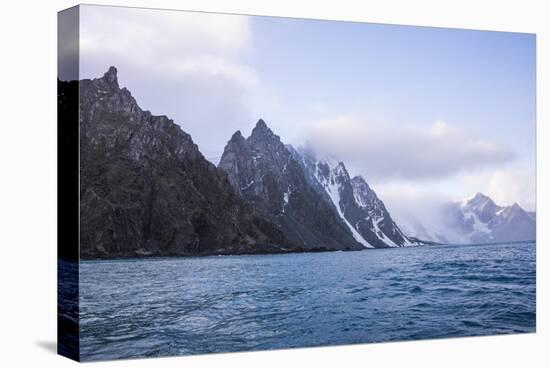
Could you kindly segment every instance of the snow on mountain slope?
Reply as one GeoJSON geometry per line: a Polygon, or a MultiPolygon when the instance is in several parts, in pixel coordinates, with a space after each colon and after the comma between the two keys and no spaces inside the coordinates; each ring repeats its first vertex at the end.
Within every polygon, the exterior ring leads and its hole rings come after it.
{"type": "Polygon", "coordinates": [[[411,240],[404,234],[391,217],[383,202],[378,197],[374,191],[369,186],[362,176],[354,176],[351,181],[355,199],[362,210],[366,220],[371,219],[374,231],[378,238],[387,243],[390,247],[411,246],[418,246],[417,242],[411,240]]]}
{"type": "Polygon", "coordinates": [[[481,193],[477,194],[461,202],[453,202],[445,204],[441,210],[441,215],[445,222],[437,230],[443,233],[453,233],[448,240],[452,243],[489,243],[530,240],[534,240],[536,236],[536,220],[533,214],[525,211],[516,203],[510,206],[499,206],[489,197],[481,193]]]}
{"type": "Polygon", "coordinates": [[[249,205],[257,216],[275,225],[281,235],[281,242],[291,248],[343,250],[358,250],[364,248],[354,238],[344,222],[343,223],[331,204],[314,189],[309,184],[302,167],[292,156],[279,137],[260,118],[249,136],[245,138],[240,131],[235,132],[227,143],[218,167],[226,174],[229,182],[238,196],[249,205]]]}
{"type": "Polygon", "coordinates": [[[306,177],[311,186],[333,204],[342,219],[350,229],[355,239],[365,246],[378,248],[389,247],[415,246],[420,244],[406,237],[390,216],[383,203],[362,177],[358,176],[351,178],[343,162],[336,162],[330,159],[318,159],[313,151],[304,147],[297,149],[287,146],[297,161],[299,161],[304,169],[306,177]]]}
{"type": "MultiPolygon", "coordinates": [[[[338,184],[333,179],[322,183],[331,200],[331,201],[336,208],[341,218],[351,231],[354,238],[360,243],[364,246],[370,248],[374,248],[374,246],[367,242],[363,237],[357,230],[345,217],[340,205],[341,199],[340,194],[340,190],[338,184]]],[[[319,179],[318,171],[315,171],[315,176],[319,179]]]]}

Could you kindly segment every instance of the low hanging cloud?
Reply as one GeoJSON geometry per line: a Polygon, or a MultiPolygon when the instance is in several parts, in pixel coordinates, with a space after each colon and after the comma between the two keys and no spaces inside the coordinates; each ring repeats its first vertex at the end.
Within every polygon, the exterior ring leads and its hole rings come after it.
{"type": "Polygon", "coordinates": [[[207,158],[219,155],[231,135],[245,124],[253,124],[254,117],[250,105],[251,96],[256,96],[261,84],[254,69],[242,61],[253,51],[253,36],[249,17],[228,15],[117,7],[82,6],[80,21],[81,77],[86,78],[101,77],[111,64],[117,67],[120,86],[128,88],[142,108],[150,110],[153,114],[164,114],[180,125],[193,139],[207,158]]]}
{"type": "Polygon", "coordinates": [[[508,206],[517,203],[525,209],[531,211],[535,210],[536,198],[536,170],[534,166],[526,165],[522,167],[515,167],[512,169],[499,169],[489,172],[477,174],[467,175],[461,179],[465,186],[478,187],[484,187],[484,193],[490,196],[497,204],[508,206]]]}
{"type": "Polygon", "coordinates": [[[515,153],[508,147],[489,140],[479,138],[462,129],[450,125],[442,120],[425,127],[378,122],[353,116],[341,116],[336,118],[309,124],[309,133],[313,143],[323,152],[348,162],[370,179],[381,181],[398,179],[411,180],[425,180],[445,178],[466,171],[472,171],[509,162],[515,158],[515,153]]]}

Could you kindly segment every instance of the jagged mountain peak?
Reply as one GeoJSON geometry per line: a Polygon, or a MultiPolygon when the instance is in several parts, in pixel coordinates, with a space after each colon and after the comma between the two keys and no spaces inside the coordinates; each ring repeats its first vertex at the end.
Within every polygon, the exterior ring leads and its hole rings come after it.
{"type": "Polygon", "coordinates": [[[238,130],[231,136],[230,141],[233,142],[237,142],[244,141],[245,139],[240,130],[238,130]]]}
{"type": "Polygon", "coordinates": [[[492,199],[488,196],[478,192],[472,197],[463,202],[461,205],[462,208],[476,212],[480,212],[478,213],[484,212],[485,214],[481,215],[484,217],[493,212],[500,209],[492,199]]]}
{"type": "Polygon", "coordinates": [[[259,119],[252,131],[251,136],[263,136],[267,135],[271,136],[275,135],[272,130],[271,130],[263,119],[259,119]]]}
{"type": "Polygon", "coordinates": [[[478,192],[472,196],[471,199],[471,200],[475,199],[476,200],[487,199],[490,197],[480,192],[478,192]]]}
{"type": "Polygon", "coordinates": [[[345,171],[343,172],[347,173],[347,170],[345,164],[341,161],[337,161],[335,167],[336,170],[339,171],[345,171]]]}
{"type": "Polygon", "coordinates": [[[261,118],[257,121],[256,126],[256,128],[263,129],[269,129],[267,125],[263,119],[261,118]]]}
{"type": "Polygon", "coordinates": [[[498,206],[489,196],[479,193],[461,203],[457,202],[450,203],[442,208],[442,217],[446,218],[438,232],[447,233],[446,237],[451,238],[458,243],[484,243],[534,240],[536,232],[536,220],[535,216],[526,211],[517,203],[509,206],[498,206]]]}
{"type": "Polygon", "coordinates": [[[305,247],[324,247],[334,249],[362,249],[361,245],[353,237],[332,207],[315,189],[310,186],[300,165],[294,158],[295,149],[290,146],[285,146],[281,139],[267,125],[261,118],[252,131],[251,135],[240,144],[235,144],[232,138],[225,148],[218,167],[227,173],[228,178],[235,191],[262,216],[277,224],[286,236],[289,244],[305,247]]]}
{"type": "Polygon", "coordinates": [[[479,205],[492,200],[490,197],[480,192],[477,192],[476,194],[464,201],[464,205],[479,205]]]}
{"type": "Polygon", "coordinates": [[[273,150],[279,150],[280,152],[287,151],[279,136],[274,133],[268,126],[263,119],[260,119],[255,126],[252,131],[249,137],[246,139],[254,148],[264,150],[264,149],[273,150]]]}
{"type": "Polygon", "coordinates": [[[117,68],[113,66],[110,66],[108,70],[104,74],[102,78],[105,81],[109,84],[118,87],[117,68]]]}
{"type": "Polygon", "coordinates": [[[510,206],[502,208],[502,210],[498,211],[497,214],[502,216],[505,220],[507,220],[514,217],[523,216],[527,216],[531,218],[531,217],[528,212],[527,212],[517,203],[515,202],[510,206]]]}
{"type": "MultiPolygon", "coordinates": [[[[118,86],[116,67],[111,67],[102,77],[80,80],[78,98],[80,125],[80,193],[80,256],[84,258],[159,255],[182,255],[250,253],[280,250],[287,247],[282,233],[274,224],[256,215],[251,208],[237,196],[227,179],[227,175],[205,159],[190,136],[165,115],[157,116],[141,109],[128,90],[118,86]]],[[[59,81],[58,86],[59,94],[64,96],[73,83],[59,81]]],[[[62,114],[67,108],[60,108],[62,114]]]]}

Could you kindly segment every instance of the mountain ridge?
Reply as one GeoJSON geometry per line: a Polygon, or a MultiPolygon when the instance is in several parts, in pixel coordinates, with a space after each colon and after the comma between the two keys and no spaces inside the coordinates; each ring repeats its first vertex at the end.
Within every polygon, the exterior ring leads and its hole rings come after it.
{"type": "MultiPolygon", "coordinates": [[[[190,136],[166,116],[155,116],[141,109],[129,91],[119,87],[116,68],[111,67],[101,78],[80,80],[80,258],[101,258],[147,256],[174,256],[243,253],[263,253],[287,251],[282,234],[274,225],[255,215],[249,207],[240,201],[232,189],[226,175],[205,159],[190,136]]],[[[58,81],[61,95],[66,86],[65,82],[58,81]]]]}
{"type": "Polygon", "coordinates": [[[249,137],[245,138],[238,132],[234,133],[225,148],[219,163],[218,167],[226,172],[233,187],[245,202],[249,203],[259,215],[277,224],[285,234],[288,241],[303,247],[318,246],[334,249],[362,249],[329,206],[308,183],[301,168],[278,136],[267,125],[263,119],[259,119],[249,137]]]}
{"type": "Polygon", "coordinates": [[[343,162],[325,158],[318,158],[312,147],[300,147],[297,149],[291,148],[294,155],[301,163],[309,178],[311,185],[324,192],[338,212],[340,217],[349,227],[357,241],[370,248],[414,246],[420,244],[418,241],[411,241],[399,228],[391,217],[384,204],[361,176],[351,176],[343,162]]]}
{"type": "MultiPolygon", "coordinates": [[[[394,220],[383,202],[362,176],[351,176],[344,163],[316,157],[313,148],[285,145],[263,119],[259,119],[247,138],[238,129],[228,140],[218,166],[214,165],[204,157],[190,135],[165,115],[156,116],[141,108],[128,89],[119,87],[116,67],[110,67],[102,77],[70,82],[58,81],[58,99],[62,110],[65,91],[79,85],[80,160],[81,172],[80,201],[80,254],[82,258],[98,258],[154,256],[194,256],[201,255],[346,250],[410,246],[439,242],[403,231],[394,220]]],[[[469,242],[534,237],[536,213],[523,210],[518,204],[500,207],[488,196],[478,193],[464,202],[448,204],[445,216],[469,242]],[[510,230],[513,226],[525,228],[520,234],[510,230]]]]}
{"type": "Polygon", "coordinates": [[[438,214],[443,220],[434,226],[411,218],[401,223],[406,222],[405,228],[408,235],[430,241],[443,243],[466,244],[500,243],[518,241],[534,241],[536,237],[536,213],[525,211],[517,202],[507,206],[499,205],[488,195],[479,192],[464,200],[448,202],[442,205],[438,210],[438,214]]]}

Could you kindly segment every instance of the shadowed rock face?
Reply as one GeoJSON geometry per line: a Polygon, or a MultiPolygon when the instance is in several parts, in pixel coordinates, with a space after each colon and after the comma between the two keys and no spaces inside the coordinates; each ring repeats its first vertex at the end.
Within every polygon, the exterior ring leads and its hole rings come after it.
{"type": "Polygon", "coordinates": [[[249,137],[245,139],[240,132],[236,132],[227,143],[218,167],[227,173],[229,181],[237,193],[254,208],[255,213],[269,221],[276,223],[283,233],[289,245],[308,248],[347,249],[363,249],[364,247],[358,243],[327,201],[309,185],[300,164],[296,161],[277,135],[272,132],[263,120],[259,120],[249,137]]]}
{"type": "MultiPolygon", "coordinates": [[[[80,81],[80,254],[82,258],[164,255],[187,255],[279,252],[288,250],[284,235],[275,225],[253,213],[232,188],[227,176],[204,158],[190,136],[165,116],[154,116],[148,111],[143,111],[126,88],[119,88],[116,69],[112,66],[102,78],[80,81]]],[[[59,81],[60,93],[70,85],[59,81]]]]}

